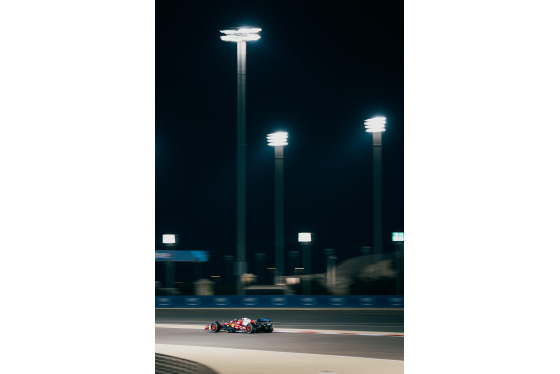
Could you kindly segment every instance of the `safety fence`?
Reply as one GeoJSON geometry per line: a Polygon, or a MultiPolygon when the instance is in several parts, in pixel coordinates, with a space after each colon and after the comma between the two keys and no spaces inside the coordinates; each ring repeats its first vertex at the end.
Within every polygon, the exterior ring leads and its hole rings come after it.
{"type": "Polygon", "coordinates": [[[404,308],[404,297],[401,295],[382,295],[372,296],[366,295],[362,296],[358,295],[337,296],[319,295],[307,296],[289,295],[285,296],[281,295],[275,296],[246,296],[238,295],[232,296],[229,295],[225,296],[155,296],[155,308],[404,308]]]}

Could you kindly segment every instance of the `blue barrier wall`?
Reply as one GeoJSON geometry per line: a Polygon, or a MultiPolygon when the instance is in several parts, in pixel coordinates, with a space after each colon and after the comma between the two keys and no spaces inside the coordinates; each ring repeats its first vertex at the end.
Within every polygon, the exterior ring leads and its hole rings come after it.
{"type": "Polygon", "coordinates": [[[376,296],[345,295],[341,296],[319,295],[315,296],[279,295],[257,296],[225,295],[227,296],[155,296],[155,308],[404,308],[404,300],[403,296],[380,295],[376,296]]]}

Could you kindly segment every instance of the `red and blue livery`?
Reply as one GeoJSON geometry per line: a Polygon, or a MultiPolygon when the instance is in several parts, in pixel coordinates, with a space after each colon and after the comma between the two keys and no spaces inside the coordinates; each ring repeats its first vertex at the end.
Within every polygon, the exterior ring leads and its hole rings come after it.
{"type": "Polygon", "coordinates": [[[250,333],[248,334],[261,332],[266,333],[271,333],[274,329],[272,321],[269,319],[260,318],[255,320],[245,317],[243,317],[238,319],[234,319],[228,322],[223,322],[221,323],[217,321],[210,324],[205,327],[205,331],[208,331],[216,333],[221,331],[225,331],[230,333],[243,332],[250,333]]]}

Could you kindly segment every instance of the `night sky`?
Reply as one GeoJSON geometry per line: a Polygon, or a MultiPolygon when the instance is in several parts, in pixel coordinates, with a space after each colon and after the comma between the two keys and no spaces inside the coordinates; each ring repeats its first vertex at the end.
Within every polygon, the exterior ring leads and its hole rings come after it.
{"type": "MultiPolygon", "coordinates": [[[[403,204],[404,187],[403,128],[403,2],[378,1],[294,2],[156,1],[156,118],[155,129],[156,249],[163,249],[160,236],[166,232],[180,235],[177,249],[210,250],[211,262],[205,267],[203,276],[223,274],[223,255],[235,255],[237,116],[236,44],[220,41],[220,29],[239,26],[254,26],[262,28],[260,40],[247,43],[247,256],[250,272],[255,273],[254,260],[256,252],[266,253],[266,266],[274,266],[274,149],[266,144],[266,135],[277,130],[288,131],[288,144],[284,150],[285,253],[298,249],[297,232],[307,231],[315,233],[313,254],[321,257],[313,272],[322,270],[324,248],[334,248],[340,261],[360,254],[360,246],[372,246],[372,136],[364,130],[364,120],[380,114],[387,117],[386,130],[383,134],[383,220],[384,252],[392,251],[390,232],[404,231],[403,204]]],[[[183,266],[177,271],[177,280],[189,269],[183,266]]]]}

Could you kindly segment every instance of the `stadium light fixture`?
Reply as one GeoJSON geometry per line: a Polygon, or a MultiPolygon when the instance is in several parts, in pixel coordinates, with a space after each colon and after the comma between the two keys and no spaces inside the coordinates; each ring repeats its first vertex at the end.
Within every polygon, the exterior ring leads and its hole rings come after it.
{"type": "Polygon", "coordinates": [[[163,244],[174,244],[176,243],[176,239],[175,234],[163,234],[162,240],[163,244]]]}
{"type": "Polygon", "coordinates": [[[298,242],[303,243],[308,243],[312,241],[312,234],[308,232],[301,232],[303,233],[298,233],[298,242]]]}
{"type": "Polygon", "coordinates": [[[237,42],[255,41],[260,39],[260,35],[258,33],[263,29],[254,27],[235,27],[237,28],[232,28],[221,30],[219,31],[224,34],[220,37],[222,41],[237,42]]]}
{"type": "Polygon", "coordinates": [[[386,118],[382,116],[378,116],[366,120],[364,124],[365,124],[366,132],[376,133],[385,131],[386,118]]]}
{"type": "Polygon", "coordinates": [[[392,241],[395,242],[403,242],[404,240],[404,232],[393,232],[392,235],[392,241]]]}
{"type": "Polygon", "coordinates": [[[284,132],[280,131],[278,132],[272,133],[267,135],[267,139],[268,143],[269,146],[273,146],[275,147],[288,145],[287,140],[288,136],[287,132],[284,132]]]}

